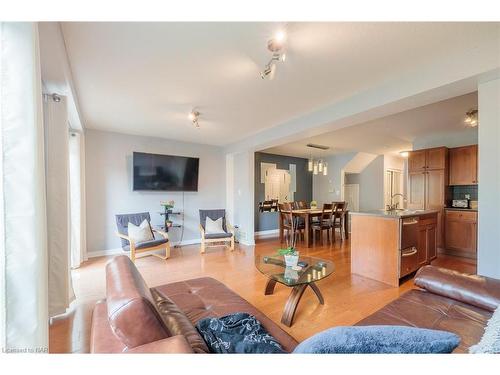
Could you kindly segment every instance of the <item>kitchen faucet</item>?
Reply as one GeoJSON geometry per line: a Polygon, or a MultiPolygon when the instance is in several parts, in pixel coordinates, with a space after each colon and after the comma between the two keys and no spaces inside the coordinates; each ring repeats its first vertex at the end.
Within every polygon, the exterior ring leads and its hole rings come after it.
{"type": "Polygon", "coordinates": [[[401,196],[403,198],[403,202],[406,202],[407,200],[405,196],[403,194],[399,193],[396,193],[391,196],[391,204],[389,205],[387,205],[387,211],[394,211],[398,209],[398,206],[399,202],[393,203],[393,198],[397,196],[401,196]]]}

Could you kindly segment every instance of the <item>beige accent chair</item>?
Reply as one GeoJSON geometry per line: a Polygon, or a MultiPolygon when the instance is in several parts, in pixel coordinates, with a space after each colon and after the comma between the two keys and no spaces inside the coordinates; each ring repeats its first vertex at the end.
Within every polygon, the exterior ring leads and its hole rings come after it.
{"type": "Polygon", "coordinates": [[[147,211],[143,213],[129,214],[124,214],[116,215],[117,235],[121,240],[123,250],[129,252],[131,261],[135,263],[136,255],[137,254],[161,250],[165,249],[165,256],[157,253],[151,253],[143,256],[155,256],[166,261],[170,256],[170,244],[168,234],[164,231],[153,228],[150,226],[154,239],[149,241],[140,242],[136,242],[128,236],[128,223],[130,222],[136,225],[140,225],[145,219],[150,223],[150,215],[147,211]],[[155,237],[155,233],[159,235],[155,237]]]}
{"type": "Polygon", "coordinates": [[[201,246],[200,252],[205,253],[207,246],[218,246],[222,243],[230,247],[232,252],[235,248],[235,238],[234,227],[227,222],[225,213],[225,209],[221,209],[203,210],[199,209],[200,217],[201,246]],[[208,216],[211,220],[216,220],[223,217],[223,233],[209,234],[205,234],[205,223],[208,216]]]}

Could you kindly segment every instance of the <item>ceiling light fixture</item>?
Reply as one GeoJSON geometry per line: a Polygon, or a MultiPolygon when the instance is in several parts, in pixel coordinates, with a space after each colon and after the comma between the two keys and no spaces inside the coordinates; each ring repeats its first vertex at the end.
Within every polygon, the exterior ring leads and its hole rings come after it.
{"type": "Polygon", "coordinates": [[[478,126],[478,110],[474,109],[470,110],[471,111],[466,112],[466,116],[464,122],[470,127],[474,127],[478,126]]]}
{"type": "Polygon", "coordinates": [[[193,109],[189,114],[188,117],[196,128],[200,128],[198,120],[201,113],[193,109]]]}
{"type": "MultiPolygon", "coordinates": [[[[313,173],[315,175],[321,174],[325,176],[329,175],[328,174],[328,167],[327,162],[323,159],[314,159],[312,154],[308,160],[307,167],[308,171],[313,173]]],[[[310,148],[318,149],[322,151],[328,150],[331,147],[315,144],[307,144],[306,146],[310,148]]]]}
{"type": "Polygon", "coordinates": [[[279,30],[273,38],[268,41],[267,46],[268,50],[272,53],[272,57],[261,72],[260,75],[262,79],[274,79],[276,67],[276,62],[284,62],[286,59],[286,55],[284,51],[284,43],[286,40],[286,34],[283,30],[279,30]]]}
{"type": "Polygon", "coordinates": [[[406,158],[409,156],[409,151],[403,151],[399,152],[400,156],[406,158]]]}

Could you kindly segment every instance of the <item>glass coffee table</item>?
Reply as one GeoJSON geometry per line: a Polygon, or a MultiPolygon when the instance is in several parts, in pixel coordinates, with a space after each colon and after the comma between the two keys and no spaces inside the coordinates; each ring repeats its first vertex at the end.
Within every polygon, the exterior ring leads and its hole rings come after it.
{"type": "Polygon", "coordinates": [[[315,282],[327,277],[333,273],[334,269],[334,265],[332,261],[308,256],[299,256],[299,264],[303,265],[300,270],[285,266],[284,257],[275,253],[270,255],[255,255],[255,264],[257,269],[268,278],[264,294],[269,295],[273,294],[276,282],[292,288],[291,292],[284,309],[281,322],[288,327],[292,325],[295,312],[302,296],[305,290],[308,286],[313,290],[319,300],[320,304],[324,304],[324,298],[315,282]]]}

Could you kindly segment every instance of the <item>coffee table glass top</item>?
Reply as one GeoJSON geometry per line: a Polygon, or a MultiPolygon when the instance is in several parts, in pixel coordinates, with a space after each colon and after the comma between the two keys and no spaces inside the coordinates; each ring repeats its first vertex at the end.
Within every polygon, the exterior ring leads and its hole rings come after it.
{"type": "Polygon", "coordinates": [[[315,282],[327,277],[333,273],[334,269],[334,263],[328,260],[306,256],[299,256],[299,264],[301,261],[304,265],[299,271],[289,267],[286,267],[283,255],[273,254],[268,255],[255,255],[255,265],[260,272],[270,278],[278,282],[287,286],[293,287],[293,286],[315,282]]]}

